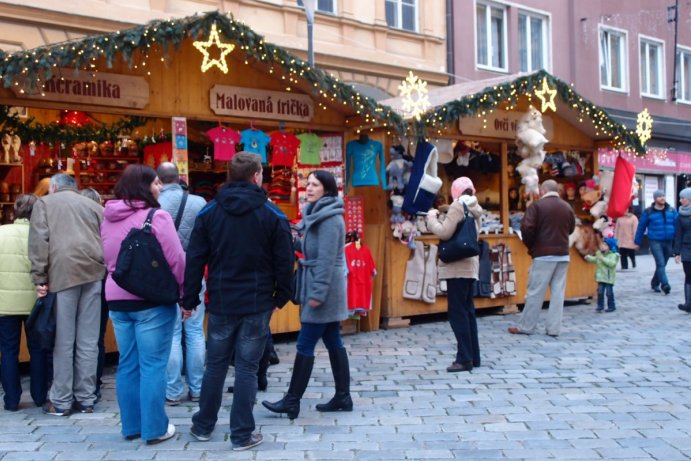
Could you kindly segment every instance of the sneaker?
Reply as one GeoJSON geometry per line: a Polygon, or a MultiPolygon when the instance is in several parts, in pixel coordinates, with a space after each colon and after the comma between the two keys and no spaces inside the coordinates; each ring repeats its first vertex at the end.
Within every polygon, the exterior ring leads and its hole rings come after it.
{"type": "Polygon", "coordinates": [[[165,405],[168,406],[177,406],[181,404],[181,400],[179,399],[170,399],[166,398],[165,401],[165,405]]]}
{"type": "Polygon", "coordinates": [[[188,394],[189,401],[194,402],[199,402],[200,398],[200,396],[196,396],[191,393],[191,390],[188,394]]]}
{"type": "Polygon", "coordinates": [[[207,434],[203,433],[193,426],[192,426],[190,430],[191,435],[197,439],[198,441],[205,442],[210,440],[211,438],[211,434],[207,434]]]}
{"type": "Polygon", "coordinates": [[[146,443],[148,445],[152,445],[160,443],[170,439],[175,436],[176,429],[174,425],[170,423],[168,425],[167,432],[161,436],[155,439],[147,440],[146,443]]]}
{"type": "Polygon", "coordinates": [[[72,408],[75,412],[84,413],[89,413],[89,414],[94,412],[94,405],[85,405],[75,401],[72,408]]]}
{"type": "Polygon", "coordinates": [[[72,413],[70,409],[62,409],[54,406],[52,402],[46,402],[42,408],[43,413],[50,415],[57,416],[68,416],[72,413]]]}
{"type": "Polygon", "coordinates": [[[651,288],[654,292],[659,293],[661,292],[660,288],[657,286],[651,286],[651,288]]]}
{"type": "Polygon", "coordinates": [[[662,285],[661,289],[664,294],[667,295],[670,293],[671,289],[670,285],[668,284],[664,284],[666,285],[662,285]]]}
{"type": "Polygon", "coordinates": [[[261,434],[252,434],[249,439],[245,442],[238,444],[233,444],[232,451],[242,451],[247,450],[259,445],[263,442],[263,438],[261,434]]]}

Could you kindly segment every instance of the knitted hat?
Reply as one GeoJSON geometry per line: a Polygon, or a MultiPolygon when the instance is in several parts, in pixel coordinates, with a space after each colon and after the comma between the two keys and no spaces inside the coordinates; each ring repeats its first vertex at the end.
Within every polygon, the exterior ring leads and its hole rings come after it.
{"type": "Polygon", "coordinates": [[[612,237],[609,237],[604,239],[604,241],[609,247],[612,252],[618,252],[618,240],[612,237]]]}
{"type": "Polygon", "coordinates": [[[660,197],[664,197],[665,195],[664,191],[657,189],[659,190],[654,191],[653,194],[653,198],[656,199],[660,197]]]}
{"type": "Polygon", "coordinates": [[[679,196],[680,198],[684,198],[688,200],[691,200],[691,187],[687,187],[680,192],[679,196]]]}
{"type": "Polygon", "coordinates": [[[466,189],[471,189],[473,194],[476,192],[473,184],[471,180],[467,177],[463,176],[458,178],[452,183],[451,188],[451,193],[453,200],[458,199],[463,193],[466,189]]]}

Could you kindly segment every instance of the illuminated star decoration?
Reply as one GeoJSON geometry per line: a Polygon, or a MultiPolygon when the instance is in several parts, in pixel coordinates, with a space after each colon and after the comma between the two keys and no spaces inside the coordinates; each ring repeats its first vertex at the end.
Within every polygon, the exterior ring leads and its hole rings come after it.
{"type": "Polygon", "coordinates": [[[638,136],[641,144],[645,145],[646,143],[651,137],[653,122],[653,120],[646,107],[642,112],[638,113],[637,118],[636,133],[638,136]]]}
{"type": "Polygon", "coordinates": [[[398,86],[399,94],[402,99],[403,109],[405,113],[419,121],[421,116],[430,106],[428,95],[427,82],[421,80],[410,71],[405,80],[398,86]]]}
{"type": "Polygon", "coordinates": [[[557,111],[554,99],[558,91],[550,88],[548,84],[547,79],[543,77],[541,90],[535,90],[535,95],[540,99],[541,103],[541,112],[544,112],[548,109],[550,109],[555,112],[557,111]]]}
{"type": "Polygon", "coordinates": [[[228,73],[228,67],[226,61],[226,56],[233,51],[235,45],[221,42],[215,22],[211,29],[208,41],[194,41],[193,46],[199,50],[203,54],[204,58],[201,67],[201,71],[205,72],[215,65],[224,73],[228,73]],[[208,48],[212,47],[214,46],[222,51],[218,59],[211,59],[208,48]]]}

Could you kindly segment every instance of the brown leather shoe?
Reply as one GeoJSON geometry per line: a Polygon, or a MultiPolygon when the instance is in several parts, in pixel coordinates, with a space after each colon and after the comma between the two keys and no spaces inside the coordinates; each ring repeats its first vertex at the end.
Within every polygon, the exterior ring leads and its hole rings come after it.
{"type": "Polygon", "coordinates": [[[447,367],[447,372],[454,373],[454,372],[458,372],[471,371],[473,368],[472,361],[469,361],[462,364],[455,362],[453,362],[451,366],[447,367]]]}
{"type": "Polygon", "coordinates": [[[508,328],[508,332],[511,334],[528,334],[519,328],[514,326],[512,326],[508,328]]]}

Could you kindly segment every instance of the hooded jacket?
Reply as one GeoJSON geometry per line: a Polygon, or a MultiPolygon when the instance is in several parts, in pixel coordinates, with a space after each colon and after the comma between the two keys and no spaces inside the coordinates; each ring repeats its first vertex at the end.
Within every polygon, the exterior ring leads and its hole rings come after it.
{"type": "Polygon", "coordinates": [[[256,185],[243,182],[231,182],[222,187],[216,198],[204,207],[196,219],[187,250],[183,306],[187,310],[193,309],[200,303],[199,296],[204,269],[208,263],[208,275],[207,286],[209,301],[206,306],[207,311],[216,315],[245,315],[263,312],[282,306],[291,298],[294,263],[291,233],[286,216],[268,200],[264,191],[256,185]]]}
{"type": "Polygon", "coordinates": [[[620,257],[618,253],[611,251],[604,252],[600,250],[598,250],[595,255],[586,255],[585,257],[586,261],[596,264],[596,269],[595,278],[598,283],[603,283],[614,284],[616,277],[616,267],[620,257]]]}
{"type": "Polygon", "coordinates": [[[647,229],[648,239],[652,241],[671,241],[674,239],[677,216],[677,211],[666,202],[664,207],[661,211],[653,205],[645,209],[641,216],[635,238],[635,244],[640,246],[643,235],[647,229]]]}
{"type": "Polygon", "coordinates": [[[0,259],[2,263],[0,267],[0,315],[29,315],[36,300],[36,293],[30,276],[31,264],[29,260],[28,253],[29,219],[16,219],[14,223],[0,226],[0,259]]]}

